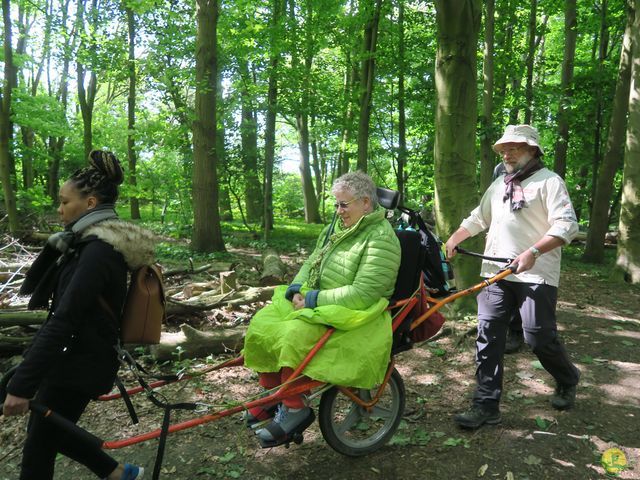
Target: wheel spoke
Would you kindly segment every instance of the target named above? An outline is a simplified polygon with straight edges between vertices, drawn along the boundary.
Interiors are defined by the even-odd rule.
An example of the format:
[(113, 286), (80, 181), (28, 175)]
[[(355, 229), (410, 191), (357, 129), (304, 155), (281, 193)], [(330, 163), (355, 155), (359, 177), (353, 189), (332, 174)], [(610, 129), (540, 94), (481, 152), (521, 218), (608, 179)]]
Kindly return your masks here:
[(342, 421), (338, 424), (336, 429), (337, 433), (342, 434), (348, 431), (356, 425), (357, 425), (361, 418), (360, 408), (355, 404), (351, 404), (349, 411)]
[(371, 417), (377, 417), (383, 419), (388, 419), (392, 417), (392, 412), (391, 408), (388, 408), (379, 404), (376, 404), (369, 415)]

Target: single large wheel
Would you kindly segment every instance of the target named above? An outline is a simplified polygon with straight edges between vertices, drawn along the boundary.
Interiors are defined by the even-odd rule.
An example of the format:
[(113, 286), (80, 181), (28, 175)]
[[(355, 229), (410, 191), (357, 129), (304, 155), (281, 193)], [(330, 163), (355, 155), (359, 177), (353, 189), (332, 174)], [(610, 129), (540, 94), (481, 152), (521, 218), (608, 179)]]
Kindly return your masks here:
[[(354, 457), (366, 455), (377, 450), (386, 444), (394, 434), (401, 420), (404, 411), (405, 399), (405, 390), (401, 376), (394, 368), (387, 384), (378, 402), (372, 407), (370, 411), (358, 405), (336, 387), (330, 389), (322, 394), (319, 409), (319, 425), (324, 438), (333, 449), (342, 454)], [(364, 401), (369, 402), (374, 398), (377, 388), (371, 390), (361, 389), (355, 391), (356, 395)]]

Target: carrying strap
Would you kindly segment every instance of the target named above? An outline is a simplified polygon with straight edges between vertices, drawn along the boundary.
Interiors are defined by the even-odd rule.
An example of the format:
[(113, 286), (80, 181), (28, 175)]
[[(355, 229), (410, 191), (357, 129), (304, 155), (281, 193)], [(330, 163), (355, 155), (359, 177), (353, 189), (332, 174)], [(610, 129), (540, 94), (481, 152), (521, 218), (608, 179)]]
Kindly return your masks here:
[(139, 423), (139, 419), (136, 411), (133, 405), (130, 397), (127, 392), (126, 388), (118, 376), (116, 375), (115, 384), (119, 391), (122, 398), (125, 403), (127, 410), (134, 425)]

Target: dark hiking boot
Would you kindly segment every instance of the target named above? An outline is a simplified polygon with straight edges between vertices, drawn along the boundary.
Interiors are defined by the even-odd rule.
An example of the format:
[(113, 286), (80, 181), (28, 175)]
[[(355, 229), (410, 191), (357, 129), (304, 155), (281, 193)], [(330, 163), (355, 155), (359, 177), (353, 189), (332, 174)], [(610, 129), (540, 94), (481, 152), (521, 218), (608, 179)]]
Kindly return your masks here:
[(515, 331), (509, 330), (507, 336), (505, 347), (505, 354), (509, 354), (518, 352), (522, 347), (524, 343), (523, 335), (523, 331)]
[(469, 410), (454, 417), (454, 421), (460, 426), (465, 428), (476, 429), (484, 424), (493, 425), (501, 423), (501, 415), (498, 409), (488, 409), (478, 405), (473, 405)]
[(556, 387), (555, 392), (550, 401), (552, 407), (558, 410), (566, 410), (572, 408), (575, 403), (576, 395), (576, 385), (568, 385), (558, 384)]

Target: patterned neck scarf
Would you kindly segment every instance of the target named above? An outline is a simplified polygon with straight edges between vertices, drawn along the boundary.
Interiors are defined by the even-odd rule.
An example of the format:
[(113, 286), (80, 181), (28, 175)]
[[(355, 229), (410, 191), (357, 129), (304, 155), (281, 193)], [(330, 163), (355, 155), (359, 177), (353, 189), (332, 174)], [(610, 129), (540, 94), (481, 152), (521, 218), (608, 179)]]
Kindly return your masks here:
[(505, 175), (504, 180), (505, 186), (505, 190), (503, 198), (503, 202), (510, 200), (511, 211), (521, 210), (525, 205), (524, 195), (521, 183), (524, 180), (528, 178), (536, 172), (545, 167), (540, 158), (541, 157), (537, 157), (532, 159), (521, 169), (515, 172)]
[(56, 233), (50, 236), (44, 248), (40, 253), (28, 271), (20, 290), (21, 295), (32, 295), (27, 308), (31, 309), (48, 308), (49, 301), (55, 287), (60, 266), (73, 255), (82, 233), (87, 228), (104, 220), (118, 218), (112, 204), (102, 204), (86, 213), (73, 222), (67, 225), (64, 231)]

